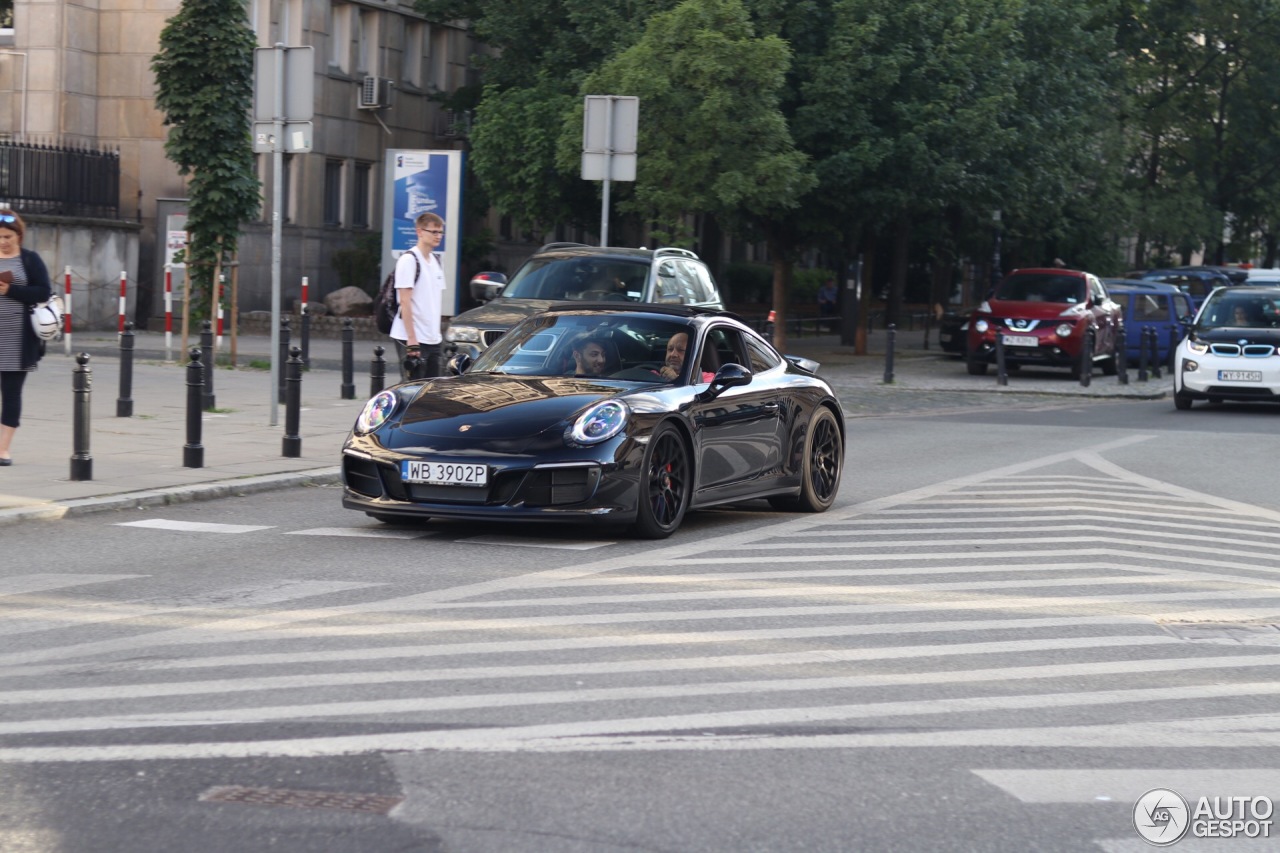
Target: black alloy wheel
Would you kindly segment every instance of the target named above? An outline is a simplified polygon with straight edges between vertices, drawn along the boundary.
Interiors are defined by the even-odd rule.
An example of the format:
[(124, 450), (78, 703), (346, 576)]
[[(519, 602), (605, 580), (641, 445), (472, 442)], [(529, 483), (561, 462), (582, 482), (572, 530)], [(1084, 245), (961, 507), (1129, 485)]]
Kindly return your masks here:
[(645, 453), (635, 529), (642, 538), (653, 539), (667, 538), (678, 528), (686, 512), (691, 495), (692, 475), (689, 452), (677, 428), (665, 423), (657, 428), (651, 438)]
[(822, 512), (830, 508), (834, 501), (840, 485), (844, 455), (843, 441), (836, 418), (830, 409), (821, 407), (814, 412), (808, 427), (802, 459), (802, 482), (799, 494), (795, 496), (776, 496), (769, 498), (770, 504), (778, 509), (803, 512)]

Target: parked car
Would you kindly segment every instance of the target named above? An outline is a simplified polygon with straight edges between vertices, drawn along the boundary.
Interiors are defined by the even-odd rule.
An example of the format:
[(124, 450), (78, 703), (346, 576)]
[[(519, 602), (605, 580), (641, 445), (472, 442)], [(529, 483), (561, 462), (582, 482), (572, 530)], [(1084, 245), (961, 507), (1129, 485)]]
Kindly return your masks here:
[(1270, 268), (1250, 268), (1247, 272), (1247, 283), (1257, 285), (1269, 285), (1280, 286), (1280, 269)]
[(1231, 285), (1237, 285), (1247, 283), (1249, 272), (1247, 268), (1231, 266), (1207, 265), (1201, 265), (1197, 266), (1188, 266), (1176, 268), (1179, 270), (1206, 270), (1220, 274), (1226, 277)]
[(938, 339), (940, 348), (945, 352), (962, 355), (965, 353), (969, 324), (969, 319), (973, 310), (955, 309), (946, 311), (940, 319), (938, 329)]
[(1215, 288), (1233, 285), (1230, 278), (1219, 272), (1208, 269), (1193, 269), (1189, 268), (1175, 269), (1152, 269), (1128, 275), (1144, 281), (1154, 281), (1174, 284), (1190, 296), (1194, 306), (1198, 308)]
[[(783, 356), (754, 331), (728, 313), (676, 306), (560, 303), (519, 323), (471, 364), (465, 353), (450, 359), (451, 376), (408, 382), (383, 391), (367, 402), (342, 450), (343, 505), (391, 524), (437, 517), (492, 522), (509, 520), (631, 525), (642, 538), (664, 538), (676, 530), (688, 510), (765, 498), (777, 509), (822, 512), (834, 503), (844, 466), (845, 422), (840, 403), (812, 360)], [(603, 350), (603, 372), (577, 376), (572, 352), (588, 345)], [(673, 381), (657, 372), (671, 363), (667, 344), (683, 334), (687, 350)]]
[(967, 367), (970, 375), (983, 375), (996, 358), (996, 336), (1002, 337), (1007, 365), (1015, 369), (1026, 364), (1069, 368), (1073, 377), (1079, 378), (1083, 371), (1097, 365), (1109, 376), (1117, 372), (1116, 353), (1124, 338), (1121, 307), (1110, 299), (1099, 277), (1086, 272), (1053, 268), (1016, 270), (1007, 275), (971, 316), (968, 340)]
[(1167, 362), (1173, 349), (1192, 320), (1194, 312), (1190, 297), (1175, 285), (1165, 283), (1118, 279), (1103, 279), (1104, 283), (1111, 298), (1123, 307), (1124, 319), (1126, 360), (1130, 366), (1137, 365), (1140, 354), (1142, 335), (1149, 327), (1156, 330), (1156, 352), (1153, 359), (1161, 364)]
[(519, 321), (559, 301), (612, 301), (694, 306), (720, 310), (724, 307), (716, 282), (705, 264), (692, 251), (678, 248), (649, 249), (594, 247), (576, 243), (554, 243), (543, 246), (519, 268), (509, 281), (499, 273), (480, 273), (471, 283), (472, 296), (484, 304), (453, 317), (445, 333), (446, 351), (476, 358)]
[(1189, 410), (1196, 399), (1218, 404), (1225, 400), (1280, 401), (1280, 287), (1245, 285), (1214, 291), (1199, 310), (1186, 338), (1180, 343), (1175, 355), (1175, 407), (1179, 410)]

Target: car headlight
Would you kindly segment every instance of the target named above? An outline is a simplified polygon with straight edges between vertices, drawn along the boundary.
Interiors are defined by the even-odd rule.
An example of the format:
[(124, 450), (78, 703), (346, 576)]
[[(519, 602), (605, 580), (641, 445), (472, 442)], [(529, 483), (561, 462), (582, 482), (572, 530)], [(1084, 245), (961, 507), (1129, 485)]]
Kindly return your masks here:
[(481, 334), (479, 329), (475, 327), (465, 326), (451, 326), (447, 331), (445, 335), (445, 339), (455, 342), (461, 342), (478, 343), (481, 339)]
[(566, 438), (576, 444), (593, 445), (607, 440), (617, 435), (627, 424), (630, 414), (629, 407), (621, 400), (607, 400), (591, 406), (576, 419), (566, 432)]
[(1073, 325), (1067, 323), (1063, 323), (1056, 326), (1055, 333), (1060, 337), (1069, 337), (1072, 333), (1074, 329)]
[(362, 434), (367, 434), (380, 428), (394, 413), (399, 398), (393, 391), (385, 390), (376, 395), (367, 402), (356, 421), (355, 432)]
[(985, 333), (989, 327), (988, 321), (984, 319), (980, 319), (973, 323), (973, 328), (980, 333)]
[(1208, 344), (1202, 341), (1191, 339), (1186, 340), (1188, 350), (1192, 353), (1201, 354), (1208, 352)]

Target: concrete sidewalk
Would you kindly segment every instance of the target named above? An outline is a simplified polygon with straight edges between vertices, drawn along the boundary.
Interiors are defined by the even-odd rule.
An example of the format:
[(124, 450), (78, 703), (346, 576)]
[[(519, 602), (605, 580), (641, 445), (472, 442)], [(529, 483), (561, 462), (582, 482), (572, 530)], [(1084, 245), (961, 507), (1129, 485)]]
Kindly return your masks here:
[[(215, 410), (201, 414), (203, 468), (184, 468), (184, 447), (187, 443), (186, 368), (176, 336), (168, 351), (163, 333), (135, 333), (131, 417), (116, 417), (119, 394), (119, 336), (109, 333), (76, 333), (73, 351), (89, 353), (92, 373), (89, 453), (92, 460), (92, 480), (70, 480), (74, 435), (73, 357), (65, 354), (64, 342), (56, 342), (25, 385), (22, 423), (12, 449), (14, 464), (0, 470), (0, 525), (32, 518), (53, 518), (106, 510), (165, 504), (305, 484), (337, 483), (340, 447), (368, 395), (375, 342), (357, 341), (353, 346), (354, 400), (341, 400), (341, 341), (326, 339), (310, 340), (311, 369), (303, 373), (300, 458), (282, 456), (286, 407), (277, 403), (270, 382), (271, 340), (266, 336), (240, 336), (237, 341), (237, 368), (218, 367), (214, 383)], [(873, 386), (902, 393), (933, 392), (1153, 399), (1172, 392), (1169, 378), (1139, 384), (1131, 370), (1129, 386), (1096, 374), (1086, 389), (1062, 371), (1022, 371), (1001, 387), (994, 376), (969, 377), (962, 361), (898, 336), (892, 385), (885, 385), (884, 333), (872, 335), (870, 355), (857, 356), (834, 336), (791, 338), (785, 350), (822, 361), (822, 372), (842, 395)], [(399, 374), (388, 342), (388, 385)], [(229, 341), (224, 338), (220, 365), (229, 353)]]

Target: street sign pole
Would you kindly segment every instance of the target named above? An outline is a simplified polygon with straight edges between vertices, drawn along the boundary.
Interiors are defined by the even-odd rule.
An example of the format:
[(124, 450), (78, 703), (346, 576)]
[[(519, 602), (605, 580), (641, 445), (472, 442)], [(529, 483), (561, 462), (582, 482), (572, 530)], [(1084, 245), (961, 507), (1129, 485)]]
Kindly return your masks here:
[[(609, 213), (610, 193), (611, 183), (609, 177), (609, 170), (606, 171), (602, 186), (601, 239), (600, 246), (608, 247)], [(613, 154), (612, 140), (613, 134), (614, 102), (611, 97), (605, 103), (605, 148), (604, 153), (607, 161), (611, 161)]]
[(285, 69), (285, 45), (277, 42), (274, 46), (275, 58), (274, 103), (272, 153), (272, 173), (273, 185), (272, 208), (271, 297), (271, 363), (269, 388), (270, 398), (270, 427), (278, 424), (278, 393), (280, 372), (283, 368), (277, 356), (279, 350), (281, 310), (281, 260), (283, 183), (282, 179), (283, 165)]

